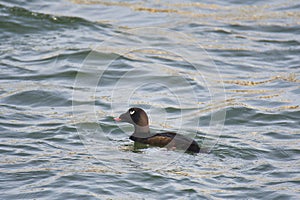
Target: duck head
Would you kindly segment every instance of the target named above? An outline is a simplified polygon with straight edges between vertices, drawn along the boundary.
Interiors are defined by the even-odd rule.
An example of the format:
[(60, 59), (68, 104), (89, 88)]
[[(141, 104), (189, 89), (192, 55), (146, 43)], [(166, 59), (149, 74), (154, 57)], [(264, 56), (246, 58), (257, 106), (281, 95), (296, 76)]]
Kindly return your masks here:
[(135, 107), (131, 108), (126, 112), (120, 115), (119, 117), (113, 119), (118, 122), (125, 122), (129, 123), (133, 125), (135, 129), (134, 134), (143, 133), (148, 133), (150, 132), (149, 128), (149, 124), (148, 117), (146, 113), (143, 109)]

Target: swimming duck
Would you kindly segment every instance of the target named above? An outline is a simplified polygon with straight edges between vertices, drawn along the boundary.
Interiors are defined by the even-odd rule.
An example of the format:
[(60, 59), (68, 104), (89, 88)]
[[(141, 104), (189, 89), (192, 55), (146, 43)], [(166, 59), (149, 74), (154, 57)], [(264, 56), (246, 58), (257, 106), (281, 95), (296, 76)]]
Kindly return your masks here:
[(154, 134), (150, 133), (148, 117), (145, 111), (141, 108), (133, 107), (128, 110), (127, 112), (122, 114), (118, 117), (113, 119), (118, 122), (126, 122), (134, 125), (134, 133), (128, 138), (136, 142), (144, 144), (148, 144), (152, 146), (162, 147), (166, 147), (169, 149), (174, 149), (185, 150), (186, 152), (199, 153), (200, 149), (198, 144), (195, 140), (173, 132), (166, 132), (158, 133)]

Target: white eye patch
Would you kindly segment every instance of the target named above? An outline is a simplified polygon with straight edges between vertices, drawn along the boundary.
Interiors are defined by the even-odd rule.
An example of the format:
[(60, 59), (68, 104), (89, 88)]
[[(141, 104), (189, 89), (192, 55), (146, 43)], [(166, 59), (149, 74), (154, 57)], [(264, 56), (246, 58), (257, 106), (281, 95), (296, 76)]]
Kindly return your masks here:
[(132, 110), (130, 111), (130, 115), (132, 115), (136, 112), (133, 110)]

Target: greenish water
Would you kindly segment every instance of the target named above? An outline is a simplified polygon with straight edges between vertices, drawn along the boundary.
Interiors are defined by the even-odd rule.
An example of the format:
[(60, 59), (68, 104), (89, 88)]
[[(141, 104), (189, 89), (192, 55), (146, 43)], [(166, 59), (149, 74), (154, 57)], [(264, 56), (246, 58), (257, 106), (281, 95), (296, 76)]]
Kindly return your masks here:
[[(173, 1), (168, 3), (161, 1), (93, 1), (72, 0), (68, 1), (0, 1), (1, 56), (0, 63), (0, 153), (0, 199), (299, 199), (300, 195), (300, 99), (300, 64), (300, 27), (299, 2), (278, 0), (271, 3), (256, 1), (247, 4), (242, 1), (216, 2)], [(129, 124), (114, 123), (113, 118), (124, 112), (131, 106), (142, 107), (149, 113), (152, 132), (164, 130), (175, 131), (195, 139), (201, 146), (204, 153), (193, 155), (161, 148), (148, 148), (134, 149), (133, 143), (128, 139), (133, 129)]]

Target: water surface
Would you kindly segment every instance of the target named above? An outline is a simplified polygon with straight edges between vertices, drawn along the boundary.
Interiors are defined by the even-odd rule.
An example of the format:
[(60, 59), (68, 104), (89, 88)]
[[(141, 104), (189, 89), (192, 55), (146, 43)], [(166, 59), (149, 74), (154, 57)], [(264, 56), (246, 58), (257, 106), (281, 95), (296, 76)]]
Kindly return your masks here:
[[(218, 1), (210, 2), (178, 1), (166, 2), (61, 0), (44, 2), (38, 1), (0, 1), (1, 21), (0, 132), (1, 172), (0, 199), (228, 199), (298, 199), (300, 195), (299, 151), (300, 135), (299, 67), (300, 43), (300, 4), (296, 1), (274, 1), (270, 3), (255, 1), (248, 3), (241, 1)], [(133, 130), (129, 124), (116, 124), (112, 119), (125, 111), (131, 106), (143, 107), (149, 114), (152, 132), (164, 130), (175, 131), (193, 138), (209, 152), (195, 155), (159, 148), (134, 149), (133, 143), (128, 138)]]

